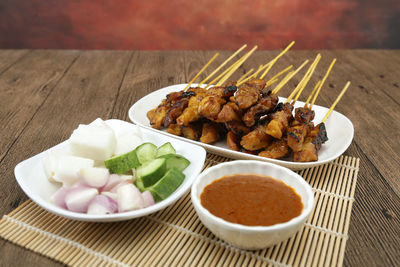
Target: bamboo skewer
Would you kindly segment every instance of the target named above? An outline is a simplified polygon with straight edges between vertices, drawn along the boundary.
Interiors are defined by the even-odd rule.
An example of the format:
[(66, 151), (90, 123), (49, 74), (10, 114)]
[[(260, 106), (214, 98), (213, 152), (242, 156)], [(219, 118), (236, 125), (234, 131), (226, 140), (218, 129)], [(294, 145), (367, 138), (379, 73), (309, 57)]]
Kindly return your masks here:
[(305, 60), (300, 67), (299, 67), (294, 71), (289, 72), (281, 82), (276, 86), (272, 92), (272, 93), (276, 94), (289, 80), (293, 77), (307, 64), (309, 60)]
[(208, 88), (214, 84), (215, 82), (219, 80), (229, 72), (235, 65), (239, 63), (240, 59), (234, 63), (226, 69), (219, 75), (210, 82), (208, 84), (205, 88), (207, 89)]
[(241, 83), (239, 82), (242, 81), (244, 79), (254, 71), (254, 68), (251, 69), (247, 72), (241, 77), (237, 80), (237, 83)]
[(208, 80), (223, 67), (230, 61), (239, 53), (246, 47), (247, 47), (247, 44), (245, 44), (235, 52), (219, 66), (208, 76), (203, 80), (200, 82), (198, 86), (202, 85), (203, 84)]
[(296, 96), (293, 101), (292, 105), (296, 104), (295, 103), (298, 99), (308, 83), (313, 73), (321, 58), (321, 56), (322, 55), (318, 54), (315, 59), (314, 61), (303, 78), (300, 83), (299, 82), (300, 87)]
[(347, 90), (351, 83), (350, 82), (349, 80), (344, 87), (339, 95), (331, 106), (329, 110), (325, 116), (322, 121), (322, 123), (326, 123), (325, 122), (328, 118), (332, 112), (336, 105), (340, 100), (344, 94)]
[(306, 101), (304, 107), (307, 108), (308, 104), (315, 92), (319, 86), (321, 82), (321, 81), (320, 79), (317, 83), (309, 96)]
[(271, 86), (271, 85), (275, 83), (280, 79), (276, 78), (274, 80), (270, 80), (266, 83), (265, 87)]
[(281, 53), (272, 60), (270, 65), (269, 66), (260, 77), (260, 79), (263, 79), (269, 71), (279, 58), (283, 56), (295, 43), (293, 40)]
[(183, 90), (184, 91), (186, 91), (191, 85), (200, 75), (215, 59), (219, 54), (220, 53), (216, 53), (208, 62), (192, 79)]
[(251, 50), (239, 60), (238, 64), (237, 64), (221, 79), (216, 85), (216, 86), (220, 86), (236, 71), (247, 59), (258, 47), (257, 45), (255, 46), (254, 46), (252, 50)]
[(267, 64), (261, 67), (259, 67), (259, 69), (252, 75), (244, 80), (243, 80), (239, 83), (237, 83), (237, 86), (239, 86), (244, 83), (253, 78), (257, 77), (258, 74), (269, 65)]
[(269, 82), (278, 78), (285, 73), (293, 68), (293, 65), (291, 65), (289, 66), (275, 75), (269, 80), (266, 83), (268, 84)]
[(320, 90), (321, 90), (322, 87), (325, 81), (329, 75), (336, 61), (336, 58), (334, 58), (329, 67), (318, 88), (316, 94), (313, 99), (310, 105), (310, 109), (311, 109), (315, 102)]

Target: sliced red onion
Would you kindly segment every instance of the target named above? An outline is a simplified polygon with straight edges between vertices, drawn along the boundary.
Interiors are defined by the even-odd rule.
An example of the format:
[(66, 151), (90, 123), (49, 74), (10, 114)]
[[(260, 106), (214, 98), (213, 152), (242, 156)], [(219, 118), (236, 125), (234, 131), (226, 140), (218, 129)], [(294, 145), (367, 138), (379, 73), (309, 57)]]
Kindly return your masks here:
[(146, 207), (150, 207), (148, 206), (154, 205), (155, 202), (153, 197), (149, 190), (142, 192), (142, 197), (144, 201), (144, 206)]
[(140, 209), (144, 207), (144, 201), (142, 197), (141, 193), (138, 188), (137, 188), (132, 184), (126, 184), (119, 187), (118, 186), (117, 193), (118, 212), (123, 212), (135, 210)]
[(101, 195), (105, 195), (105, 196), (109, 197), (115, 201), (117, 201), (117, 193), (107, 192), (101, 192)]
[(96, 195), (98, 195), (98, 191), (97, 189), (79, 185), (80, 186), (75, 186), (69, 190), (65, 197), (65, 202), (68, 209), (68, 210), (76, 212), (85, 213), (86, 213), (88, 208), (89, 204)]
[(99, 188), (100, 191), (103, 192), (108, 192), (114, 187), (123, 181), (120, 177), (119, 175), (115, 174), (111, 174), (108, 179), (104, 187)]
[(118, 210), (118, 206), (116, 201), (115, 201), (111, 198), (105, 195), (97, 195), (89, 204), (87, 212), (87, 214), (100, 215), (116, 213)]
[(67, 209), (66, 203), (65, 202), (65, 198), (68, 192), (68, 189), (64, 187), (60, 187), (53, 195), (51, 198), (51, 201), (57, 206), (62, 208)]
[(109, 192), (113, 193), (117, 193), (118, 188), (125, 185), (129, 184), (133, 184), (132, 181), (128, 180), (124, 180), (126, 181), (123, 181), (118, 184), (109, 191)]

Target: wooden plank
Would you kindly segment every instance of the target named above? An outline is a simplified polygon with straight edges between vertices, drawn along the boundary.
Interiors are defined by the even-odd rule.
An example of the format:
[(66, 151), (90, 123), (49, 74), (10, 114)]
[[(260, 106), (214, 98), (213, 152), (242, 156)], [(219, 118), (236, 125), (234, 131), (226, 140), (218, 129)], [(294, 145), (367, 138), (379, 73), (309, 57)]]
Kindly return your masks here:
[(16, 163), (43, 151), (68, 138), (79, 123), (88, 123), (99, 117), (106, 119), (110, 117), (112, 106), (129, 59), (130, 52), (84, 52), (48, 97), (11, 148), (0, 166), (3, 182), (1, 200), (3, 204), (0, 209), (1, 214), (8, 213), (26, 198), (14, 180), (13, 170)]
[(0, 77), (0, 104), (2, 112), (0, 114), (0, 123), (2, 126), (0, 130), (0, 162), (2, 161), (10, 146), (20, 134), (29, 122), (36, 111), (43, 103), (55, 86), (78, 55), (78, 51), (65, 51), (61, 52), (51, 51), (36, 51), (25, 56), (15, 64), (6, 70)]
[[(12, 147), (0, 166), (3, 181), (0, 193), (0, 197), (2, 205), (0, 209), (1, 214), (6, 214), (27, 199), (26, 195), (20, 189), (14, 179), (13, 170), (15, 164), (56, 144), (67, 138), (79, 123), (87, 123), (98, 117), (109, 118), (114, 100), (130, 57), (131, 52), (84, 52), (48, 97)], [(0, 240), (4, 244), (0, 250), (0, 254), (9, 264), (18, 262), (17, 266), (25, 266), (34, 264), (36, 266), (60, 266), (60, 264), (14, 245)], [(56, 52), (53, 56), (53, 60), (57, 60), (59, 57)], [(45, 57), (40, 61), (46, 61)], [(25, 257), (20, 257), (21, 253)], [(48, 59), (50, 64), (52, 60)]]
[(29, 53), (32, 51), (28, 50), (0, 50), (0, 75), (13, 65), (17, 63), (20, 60)]
[(368, 159), (363, 150), (360, 149), (357, 142), (353, 142), (346, 154), (360, 158), (360, 164), (354, 203), (349, 231), (349, 239), (347, 243), (344, 261), (344, 266), (394, 266), (399, 262), (400, 254), (398, 247), (400, 243), (400, 197), (396, 193), (391, 186)]
[(140, 52), (135, 52), (128, 66), (125, 77), (123, 81), (117, 97), (114, 103), (112, 117), (129, 121), (128, 114), (129, 108), (138, 100), (149, 93), (166, 86), (176, 84), (183, 83), (187, 80), (184, 70), (184, 61), (183, 52), (150, 52), (142, 51)]

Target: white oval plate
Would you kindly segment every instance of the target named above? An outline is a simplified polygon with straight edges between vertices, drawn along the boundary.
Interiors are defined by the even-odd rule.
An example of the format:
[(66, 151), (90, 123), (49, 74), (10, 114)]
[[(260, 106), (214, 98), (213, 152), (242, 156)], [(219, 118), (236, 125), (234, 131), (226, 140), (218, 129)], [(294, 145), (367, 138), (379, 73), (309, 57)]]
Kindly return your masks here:
[[(192, 163), (184, 171), (185, 179), (178, 189), (170, 196), (166, 199), (149, 207), (142, 209), (128, 212), (104, 215), (91, 215), (73, 212), (60, 208), (49, 202), (49, 199), (60, 186), (59, 184), (49, 182), (45, 175), (42, 165), (45, 151), (22, 162), (16, 166), (14, 171), (17, 182), (25, 193), (37, 204), (48, 211), (61, 216), (72, 219), (86, 221), (105, 222), (126, 220), (144, 216), (153, 213), (166, 207), (177, 201), (180, 197), (184, 195), (191, 186), (194, 180), (201, 171), (206, 157), (206, 151), (200, 146), (181, 141), (159, 133), (142, 128), (141, 129), (144, 142), (151, 142), (158, 146), (166, 142), (170, 142), (179, 154), (188, 159)], [(134, 127), (134, 125), (124, 121), (112, 119), (105, 122), (117, 133), (129, 127)], [(67, 149), (68, 145), (67, 140), (60, 144), (49, 149)]]
[[(231, 150), (227, 147), (225, 139), (211, 145), (202, 143), (198, 141), (194, 141), (180, 136), (176, 136), (168, 133), (164, 130), (159, 130), (152, 128), (146, 115), (148, 111), (154, 108), (161, 103), (161, 100), (165, 98), (167, 94), (182, 90), (187, 84), (179, 84), (166, 87), (153, 92), (143, 97), (132, 106), (129, 111), (129, 117), (131, 121), (146, 128), (172, 137), (181, 140), (204, 147), (209, 152), (235, 159), (246, 159), (259, 160), (273, 163), (295, 170), (303, 169), (320, 165), (331, 161), (337, 158), (346, 151), (352, 141), (354, 133), (354, 128), (352, 122), (345, 116), (335, 111), (332, 112), (329, 118), (325, 123), (329, 139), (322, 147), (318, 154), (318, 161), (314, 162), (294, 162), (286, 160), (271, 159), (236, 151)], [(313, 108), (315, 112), (315, 124), (321, 122), (326, 113), (329, 109), (314, 104)], [(304, 106), (304, 102), (299, 101), (295, 103), (295, 107), (299, 107)], [(280, 101), (284, 101), (286, 98), (280, 98)]]

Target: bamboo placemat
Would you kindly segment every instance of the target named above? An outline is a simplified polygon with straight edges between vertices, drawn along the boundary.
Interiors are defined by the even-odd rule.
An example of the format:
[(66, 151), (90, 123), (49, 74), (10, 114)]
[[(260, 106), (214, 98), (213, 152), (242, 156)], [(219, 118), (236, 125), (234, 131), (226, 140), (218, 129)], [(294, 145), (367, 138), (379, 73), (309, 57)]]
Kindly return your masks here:
[[(237, 249), (217, 238), (202, 225), (194, 210), (188, 193), (173, 205), (152, 215), (128, 221), (111, 223), (92, 223), (69, 220), (52, 214), (44, 210), (29, 200), (24, 203), (8, 215), (4, 215), (0, 223), (0, 236), (16, 244), (66, 264), (76, 266), (147, 266), (151, 265), (162, 266), (309, 266), (342, 266), (356, 184), (359, 165), (359, 158), (343, 156), (332, 162), (321, 166), (300, 171), (299, 173), (313, 188), (315, 199), (314, 209), (309, 219), (295, 236), (277, 245), (263, 250), (251, 251)], [(207, 168), (218, 163), (231, 160), (220, 156), (208, 154), (205, 166)]]

